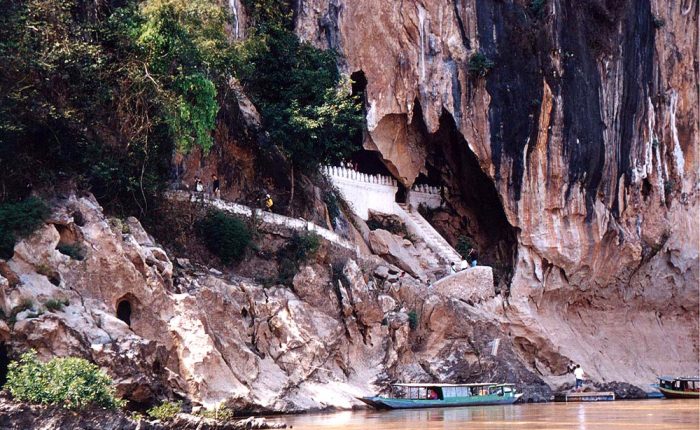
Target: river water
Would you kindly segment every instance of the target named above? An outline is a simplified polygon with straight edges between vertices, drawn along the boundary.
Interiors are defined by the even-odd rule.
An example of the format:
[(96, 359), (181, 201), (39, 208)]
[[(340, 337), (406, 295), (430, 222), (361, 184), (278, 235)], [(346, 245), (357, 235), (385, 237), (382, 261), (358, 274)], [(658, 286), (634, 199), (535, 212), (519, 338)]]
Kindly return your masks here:
[(553, 403), (432, 409), (383, 411), (365, 410), (340, 412), (328, 414), (314, 414), (280, 417), (271, 420), (275, 422), (285, 422), (295, 429), (378, 430), (422, 429), (429, 430), (496, 430), (503, 429), (514, 430), (610, 430), (617, 429), (632, 430), (643, 429), (700, 430), (700, 400), (671, 400), (659, 399), (654, 400), (602, 402), (596, 403)]

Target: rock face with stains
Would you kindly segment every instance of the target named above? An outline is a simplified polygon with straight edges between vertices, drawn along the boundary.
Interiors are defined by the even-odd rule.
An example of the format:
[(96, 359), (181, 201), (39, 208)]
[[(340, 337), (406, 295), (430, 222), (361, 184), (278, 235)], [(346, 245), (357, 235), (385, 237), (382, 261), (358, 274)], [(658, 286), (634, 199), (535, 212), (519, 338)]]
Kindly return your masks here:
[[(449, 192), (449, 202), (464, 221), (461, 227), (478, 239), (481, 248), (514, 265), (508, 305), (502, 313), (518, 351), (538, 372), (554, 381), (569, 358), (582, 363), (588, 373), (604, 381), (618, 379), (640, 384), (651, 383), (656, 373), (698, 373), (698, 120), (698, 2), (689, 1), (496, 1), (452, 0), (391, 2), (328, 0), (299, 1), (296, 29), (301, 37), (320, 47), (331, 47), (341, 53), (344, 71), (367, 80), (365, 92), (367, 132), (365, 148), (378, 151), (387, 167), (403, 184), (411, 185), (421, 172), (438, 171)], [(479, 52), (494, 64), (488, 71), (472, 61)]]
[(13, 258), (0, 264), (1, 303), (9, 322), (0, 321), (0, 341), (12, 358), (32, 347), (43, 357), (77, 355), (98, 363), (116, 380), (117, 394), (142, 407), (162, 400), (179, 398), (208, 407), (223, 402), (239, 411), (305, 411), (330, 407), (349, 408), (359, 404), (355, 398), (382, 390), (386, 381), (472, 380), (490, 377), (518, 382), (531, 399), (547, 398), (550, 388), (515, 357), (513, 344), (502, 334), (497, 315), (480, 310), (448, 294), (440, 293), (410, 275), (398, 276), (398, 269), (375, 256), (346, 258), (335, 269), (323, 259), (300, 268), (291, 285), (262, 286), (253, 280), (189, 262), (184, 258), (172, 259), (132, 217), (124, 221), (106, 218), (93, 196), (74, 196), (55, 202), (52, 216), (42, 228), (16, 245)]

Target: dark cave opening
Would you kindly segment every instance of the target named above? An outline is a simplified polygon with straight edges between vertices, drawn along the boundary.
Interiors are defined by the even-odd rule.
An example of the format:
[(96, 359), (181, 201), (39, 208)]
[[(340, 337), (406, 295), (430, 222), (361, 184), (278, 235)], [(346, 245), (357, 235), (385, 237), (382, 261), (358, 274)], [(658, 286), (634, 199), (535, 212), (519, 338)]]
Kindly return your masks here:
[(384, 163), (381, 155), (378, 151), (366, 150), (358, 150), (351, 158), (351, 161), (357, 164), (359, 171), (371, 175), (393, 176)]
[(121, 320), (126, 323), (131, 328), (131, 324), (132, 308), (131, 304), (128, 299), (123, 299), (118, 302), (116, 313), (117, 318)]
[[(417, 181), (425, 181), (431, 185), (438, 186), (444, 185), (447, 189), (448, 213), (453, 222), (434, 225), (455, 247), (461, 235), (465, 237), (476, 246), (480, 256), (480, 263), (493, 267), (497, 284), (501, 278), (509, 281), (517, 247), (516, 229), (508, 222), (503, 206), (502, 200), (497, 190), (493, 179), (482, 170), (479, 160), (459, 131), (452, 116), (446, 112), (442, 113), (438, 131), (433, 134), (424, 133), (428, 154), (425, 172)], [(413, 118), (423, 118), (418, 110)], [(449, 225), (454, 231), (448, 231)]]
[(365, 90), (368, 82), (364, 73), (362, 70), (354, 71), (350, 76), (352, 83), (352, 96), (359, 96), (364, 97)]

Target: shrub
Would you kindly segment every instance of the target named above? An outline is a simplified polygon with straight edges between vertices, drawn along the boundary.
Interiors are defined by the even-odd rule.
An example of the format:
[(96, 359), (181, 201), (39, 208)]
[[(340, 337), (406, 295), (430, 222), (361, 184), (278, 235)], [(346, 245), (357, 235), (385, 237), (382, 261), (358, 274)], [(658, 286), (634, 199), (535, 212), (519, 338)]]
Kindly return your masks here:
[(278, 283), (285, 285), (290, 285), (300, 266), (312, 258), (317, 252), (320, 247), (320, 237), (314, 232), (303, 234), (296, 234), (292, 237), (287, 245), (278, 255)]
[(48, 299), (44, 304), (47, 310), (52, 312), (57, 311), (61, 311), (66, 305), (67, 307), (69, 303), (68, 299)]
[(324, 195), (324, 202), (328, 210), (329, 216), (335, 226), (336, 219), (340, 217), (341, 212), (337, 196), (335, 190), (328, 192)]
[(200, 411), (197, 415), (206, 418), (212, 419), (223, 422), (231, 421), (235, 416), (232, 410), (225, 406), (218, 406), (212, 409), (205, 409)]
[(292, 260), (286, 257), (282, 257), (278, 265), (278, 284), (289, 285), (292, 283), (293, 279), (297, 272), (298, 268), (298, 264)]
[(15, 399), (37, 404), (59, 405), (68, 409), (79, 409), (92, 405), (113, 409), (123, 406), (125, 402), (115, 397), (112, 380), (95, 365), (81, 358), (74, 357), (54, 358), (46, 363), (39, 361), (34, 351), (29, 351), (21, 356), (19, 361), (15, 361), (9, 364), (6, 387)]
[(312, 232), (305, 234), (296, 234), (293, 236), (289, 245), (291, 250), (292, 255), (295, 261), (299, 263), (306, 262), (316, 254), (320, 246), (320, 238), (318, 234)]
[(409, 327), (412, 331), (413, 330), (417, 329), (419, 324), (419, 317), (416, 311), (412, 310), (408, 313)]
[(490, 69), (494, 67), (494, 63), (484, 54), (479, 52), (472, 55), (469, 61), (468, 65), (468, 69), (470, 73), (479, 77), (484, 77), (489, 73)]
[(152, 418), (164, 421), (172, 420), (181, 410), (181, 402), (164, 402), (157, 406), (153, 407), (147, 410), (147, 414)]
[(35, 197), (30, 197), (20, 202), (0, 204), (0, 258), (12, 258), (14, 246), (18, 239), (29, 235), (39, 227), (50, 214), (49, 206), (42, 200)]
[(473, 248), (473, 244), (471, 243), (470, 239), (465, 236), (460, 235), (456, 244), (455, 249), (464, 259), (467, 259), (469, 251)]
[(408, 232), (405, 224), (398, 218), (391, 216), (393, 217), (370, 218), (366, 223), (369, 229), (372, 230), (382, 229), (387, 231), (395, 235), (404, 237), (408, 235)]
[(203, 220), (198, 222), (198, 231), (209, 251), (218, 256), (224, 264), (229, 264), (242, 258), (251, 241), (251, 234), (247, 226), (242, 220), (219, 211), (210, 211)]
[(85, 256), (85, 252), (84, 248), (77, 244), (59, 244), (56, 249), (62, 254), (68, 256), (73, 259), (80, 261), (84, 260)]

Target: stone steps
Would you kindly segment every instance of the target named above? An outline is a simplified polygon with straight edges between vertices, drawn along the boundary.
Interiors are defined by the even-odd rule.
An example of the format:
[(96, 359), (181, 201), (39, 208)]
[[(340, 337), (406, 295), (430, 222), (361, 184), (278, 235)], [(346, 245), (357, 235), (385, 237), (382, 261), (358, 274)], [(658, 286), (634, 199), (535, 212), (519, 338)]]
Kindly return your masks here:
[(398, 215), (405, 217), (405, 221), (409, 220), (416, 229), (419, 236), (443, 259), (447, 262), (458, 262), (463, 259), (452, 246), (432, 227), (429, 222), (418, 213), (410, 210), (406, 204), (397, 204), (403, 213)]

